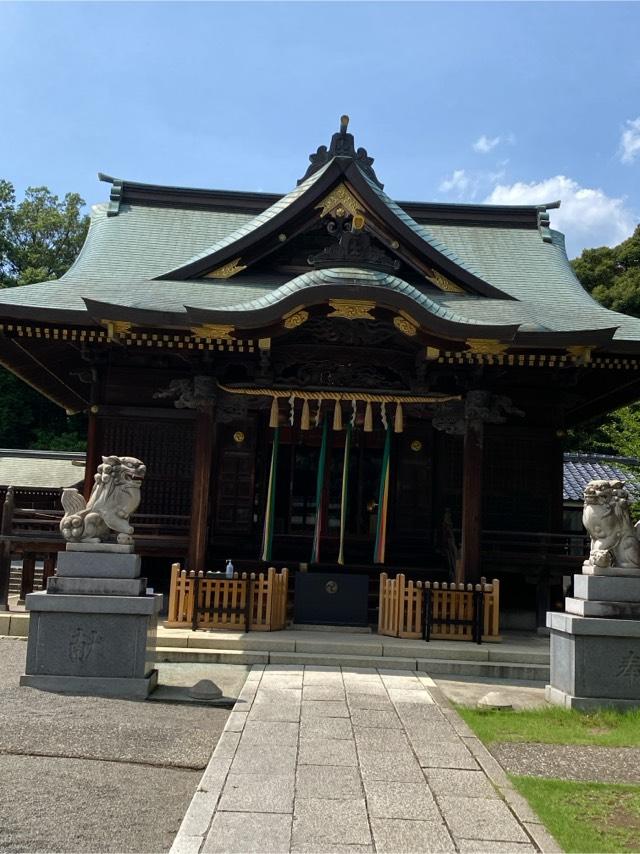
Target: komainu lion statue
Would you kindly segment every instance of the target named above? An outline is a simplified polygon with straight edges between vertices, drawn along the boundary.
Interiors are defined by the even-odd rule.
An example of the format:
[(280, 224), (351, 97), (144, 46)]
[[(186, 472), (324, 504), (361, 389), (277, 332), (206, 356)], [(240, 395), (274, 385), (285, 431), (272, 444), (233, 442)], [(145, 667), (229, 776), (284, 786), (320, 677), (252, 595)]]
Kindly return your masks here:
[(117, 542), (121, 544), (129, 544), (133, 542), (133, 528), (129, 523), (129, 518), (139, 506), (141, 498), (141, 484), (146, 472), (146, 467), (140, 460), (130, 457), (109, 456), (103, 458), (94, 477), (94, 484), (88, 503), (75, 488), (67, 488), (63, 490), (61, 501), (65, 514), (60, 523), (60, 529), (63, 536), (69, 542), (99, 543), (105, 541), (113, 530), (117, 535)]
[(593, 480), (588, 483), (584, 491), (583, 523), (591, 538), (590, 556), (586, 563), (598, 567), (640, 568), (640, 544), (638, 540), (638, 528), (631, 522), (629, 493), (624, 488), (624, 482), (617, 480)]

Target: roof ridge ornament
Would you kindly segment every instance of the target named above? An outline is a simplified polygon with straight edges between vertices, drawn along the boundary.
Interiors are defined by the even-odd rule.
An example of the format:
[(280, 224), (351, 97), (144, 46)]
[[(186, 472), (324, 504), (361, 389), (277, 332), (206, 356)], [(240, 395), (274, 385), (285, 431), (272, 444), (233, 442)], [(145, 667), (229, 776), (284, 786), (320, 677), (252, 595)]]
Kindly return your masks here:
[(349, 120), (349, 115), (342, 115), (340, 121), (340, 128), (338, 132), (333, 134), (329, 148), (323, 145), (319, 146), (316, 152), (309, 156), (310, 165), (302, 178), (297, 181), (298, 185), (317, 172), (334, 157), (350, 158), (354, 160), (364, 174), (378, 186), (382, 189), (384, 185), (378, 179), (373, 168), (374, 158), (369, 156), (366, 149), (361, 147), (356, 150), (353, 135), (347, 131)]

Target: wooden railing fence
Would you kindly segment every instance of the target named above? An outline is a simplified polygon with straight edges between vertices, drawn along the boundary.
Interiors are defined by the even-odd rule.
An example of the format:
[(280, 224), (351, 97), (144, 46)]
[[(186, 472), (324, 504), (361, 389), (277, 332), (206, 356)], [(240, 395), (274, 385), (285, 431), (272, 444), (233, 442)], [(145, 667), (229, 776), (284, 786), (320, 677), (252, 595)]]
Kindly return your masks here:
[[(430, 590), (433, 625), (430, 631), (430, 639), (465, 640), (471, 641), (473, 637), (472, 626), (459, 623), (472, 621), (474, 591), (483, 593), (482, 640), (499, 641), (499, 582), (496, 578), (489, 584), (484, 577), (479, 585), (430, 582), (407, 580), (403, 573), (392, 578), (383, 572), (380, 577), (378, 634), (406, 638), (423, 638), (425, 634), (424, 616), (425, 612), (424, 592)], [(450, 620), (457, 621), (446, 625)]]
[(167, 626), (171, 628), (214, 629), (244, 631), (271, 631), (285, 629), (289, 572), (286, 568), (278, 572), (272, 567), (265, 573), (234, 573), (233, 579), (219, 578), (207, 578), (202, 571), (198, 572), (182, 570), (179, 563), (172, 564)]

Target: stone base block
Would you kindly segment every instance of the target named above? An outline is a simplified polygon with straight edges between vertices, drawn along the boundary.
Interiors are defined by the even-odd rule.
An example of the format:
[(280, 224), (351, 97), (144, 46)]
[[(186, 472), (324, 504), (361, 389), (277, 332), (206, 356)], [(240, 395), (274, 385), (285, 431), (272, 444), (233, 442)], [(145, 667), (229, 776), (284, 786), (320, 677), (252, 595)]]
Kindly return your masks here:
[(145, 677), (135, 678), (85, 677), (25, 674), (20, 677), (20, 685), (50, 692), (135, 699), (145, 700), (156, 687), (158, 680), (158, 671), (154, 668)]
[(615, 619), (636, 620), (640, 620), (640, 602), (597, 601), (578, 598), (567, 597), (565, 601), (565, 606), (567, 613), (585, 617), (598, 617)]
[(636, 567), (617, 567), (613, 566), (607, 567), (602, 567), (594, 566), (584, 562), (582, 571), (584, 575), (595, 576), (622, 577), (631, 577), (638, 578), (639, 574), (639, 569)]
[(54, 594), (120, 596), (140, 596), (145, 593), (147, 582), (146, 578), (102, 578), (55, 576), (47, 579), (47, 594)]
[(141, 559), (139, 555), (124, 553), (113, 553), (78, 551), (59, 552), (55, 574), (60, 577), (120, 578), (125, 579), (132, 579), (139, 578), (141, 573)]
[(47, 690), (116, 696), (147, 696), (155, 658), (157, 615), (161, 607), (162, 596), (109, 596), (36, 593), (27, 596), (27, 609), (31, 612), (25, 675), (22, 683)]
[(636, 577), (628, 577), (576, 574), (574, 578), (574, 596), (579, 599), (620, 602), (633, 602), (640, 603), (640, 574)]
[(548, 613), (547, 624), (550, 629), (551, 647), (549, 697), (551, 701), (572, 708), (594, 709), (605, 706), (614, 706), (622, 708), (640, 706), (640, 620), (582, 617), (567, 613)]
[(545, 686), (545, 698), (549, 703), (569, 709), (574, 709), (585, 712), (593, 712), (605, 708), (611, 708), (623, 711), (627, 711), (636, 708), (640, 705), (640, 701), (628, 700), (619, 700), (601, 697), (579, 697), (569, 694), (550, 685)]
[(129, 544), (107, 543), (71, 542), (67, 542), (66, 550), (72, 552), (96, 553), (123, 554), (129, 554), (134, 552), (134, 544)]

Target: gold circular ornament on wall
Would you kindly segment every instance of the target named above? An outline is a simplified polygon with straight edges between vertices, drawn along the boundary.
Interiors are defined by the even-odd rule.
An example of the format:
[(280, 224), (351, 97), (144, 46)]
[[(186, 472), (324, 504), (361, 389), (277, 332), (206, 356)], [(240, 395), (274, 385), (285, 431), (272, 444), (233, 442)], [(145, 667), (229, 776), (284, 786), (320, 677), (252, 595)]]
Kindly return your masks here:
[(245, 441), (245, 434), (241, 431), (236, 431), (233, 435), (233, 441), (239, 444)]
[(415, 439), (411, 442), (410, 446), (411, 450), (415, 452), (419, 452), (422, 448), (422, 443), (419, 439)]

